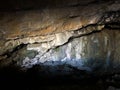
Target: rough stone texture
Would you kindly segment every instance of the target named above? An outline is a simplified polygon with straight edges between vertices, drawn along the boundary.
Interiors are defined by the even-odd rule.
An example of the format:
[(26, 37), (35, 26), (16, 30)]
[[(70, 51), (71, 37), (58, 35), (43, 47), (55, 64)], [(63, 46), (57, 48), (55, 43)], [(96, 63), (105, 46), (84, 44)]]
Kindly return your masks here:
[[(10, 11), (1, 11), (0, 14), (0, 55), (1, 65), (8, 64), (12, 62), (17, 63), (17, 65), (28, 67), (28, 68), (36, 64), (52, 65), (65, 64), (69, 64), (82, 70), (93, 71), (101, 70), (108, 71), (110, 69), (119, 70), (120, 56), (119, 52), (120, 50), (119, 46), (120, 42), (120, 37), (119, 33), (120, 25), (120, 1), (118, 0), (111, 1), (107, 0), (75, 0), (73, 4), (72, 0), (69, 1), (68, 0), (64, 1), (55, 1), (54, 6), (50, 6), (40, 7), (36, 7), (32, 10), (21, 10), (21, 8)], [(23, 7), (26, 9), (30, 6), (27, 6), (27, 7)]]
[[(79, 5), (80, 1), (79, 2), (70, 3), (75, 5), (69, 5), (69, 4), (63, 7), (51, 8), (46, 8), (35, 10), (20, 11), (12, 12), (0, 12), (0, 35), (1, 41), (0, 46), (1, 50), (0, 55), (4, 54), (5, 52), (13, 47), (16, 47), (16, 44), (12, 44), (14, 45), (12, 47), (8, 47), (11, 46), (7, 43), (9, 42), (13, 42), (15, 40), (19, 41), (17, 43), (21, 43), (27, 40), (28, 42), (30, 41), (30, 43), (34, 41), (35, 43), (36, 39), (35, 41), (30, 39), (31, 40), (28, 40), (30, 37), (34, 37), (34, 38), (43, 36), (44, 39), (48, 37), (47, 35), (56, 33), (80, 29), (86, 26), (93, 24), (104, 23), (108, 23), (115, 18), (110, 16), (112, 15), (109, 15), (104, 18), (105, 13), (112, 11), (117, 11), (120, 9), (120, 5), (119, 1), (113, 2), (112, 1), (106, 2), (101, 2), (93, 3), (92, 0), (91, 1), (91, 3), (87, 1), (85, 2), (82, 1), (80, 2), (86, 4), (84, 5)], [(79, 4), (74, 4), (74, 3), (78, 3)], [(22, 41), (21, 42), (20, 40), (24, 40)], [(42, 40), (43, 39), (39, 40), (42, 41)], [(116, 16), (117, 17), (120, 15)], [(43, 41), (44, 43), (44, 40)]]
[[(64, 65), (64, 64), (72, 65), (73, 67), (75, 67), (81, 70), (86, 70), (91, 72), (91, 71), (99, 71), (99, 70), (103, 72), (110, 71), (112, 73), (118, 71), (119, 72), (119, 63), (120, 63), (120, 58), (119, 57), (120, 56), (120, 53), (119, 53), (119, 43), (120, 41), (119, 33), (120, 33), (120, 31), (119, 30), (114, 31), (114, 30), (108, 30), (108, 29), (104, 29), (103, 31), (97, 32), (86, 36), (72, 38), (71, 40), (67, 41), (67, 43), (65, 42), (67, 38), (64, 38), (65, 41), (62, 40), (63, 42), (57, 45), (57, 43), (54, 43), (54, 41), (52, 42), (41, 43), (41, 44), (29, 44), (29, 45), (27, 45), (27, 49), (26, 50), (31, 51), (35, 51), (39, 53), (36, 53), (36, 55), (33, 58), (30, 58), (29, 56), (26, 56), (25, 58), (22, 58), (24, 60), (21, 62), (18, 61), (18, 65), (22, 65), (23, 67), (29, 68), (32, 67), (34, 64), (41, 64), (41, 63), (48, 66)], [(62, 36), (59, 35), (59, 36), (56, 37), (60, 38), (64, 36), (64, 33), (63, 34), (61, 34)], [(65, 43), (63, 44), (64, 41)], [(56, 45), (57, 47), (54, 46)]]

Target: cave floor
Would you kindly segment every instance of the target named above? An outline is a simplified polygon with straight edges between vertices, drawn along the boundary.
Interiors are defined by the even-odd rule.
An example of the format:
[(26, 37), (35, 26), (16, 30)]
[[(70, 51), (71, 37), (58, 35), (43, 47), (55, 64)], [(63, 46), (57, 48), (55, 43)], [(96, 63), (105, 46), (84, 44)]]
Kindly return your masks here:
[[(118, 78), (119, 76), (117, 75), (97, 77), (98, 76), (92, 76), (90, 77), (86, 75), (87, 76), (83, 75), (87, 78), (78, 78), (78, 76), (75, 76), (74, 73), (71, 75), (65, 75), (59, 76), (59, 75), (51, 77), (50, 78), (49, 73), (46, 75), (45, 75), (42, 73), (40, 73), (34, 69), (31, 69), (27, 71), (22, 71), (17, 68), (11, 67), (6, 67), (8, 68), (4, 68), (0, 69), (0, 76), (1, 86), (0, 84), (1, 89), (0, 90), (6, 90), (10, 89), (11, 90), (15, 89), (16, 90), (120, 90), (120, 78)], [(117, 77), (114, 79), (112, 79), (112, 77)]]

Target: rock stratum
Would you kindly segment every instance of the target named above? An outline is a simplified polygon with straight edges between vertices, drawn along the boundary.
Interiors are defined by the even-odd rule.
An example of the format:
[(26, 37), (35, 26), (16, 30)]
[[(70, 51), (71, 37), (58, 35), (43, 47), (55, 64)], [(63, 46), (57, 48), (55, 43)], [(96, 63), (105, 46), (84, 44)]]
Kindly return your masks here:
[(5, 8), (5, 11), (1, 10), (0, 15), (0, 66), (3, 67), (12, 63), (19, 66), (23, 68), (30, 68), (36, 65), (47, 66), (51, 66), (50, 72), (54, 72), (61, 73), (62, 70), (65, 74), (71, 71), (74, 67), (79, 70), (84, 70), (90, 72), (102, 71), (103, 72), (119, 72), (120, 66), (120, 9), (120, 0), (109, 1), (111, 0), (84, 0), (86, 1), (80, 0), (74, 0), (76, 1), (68, 0), (60, 1), (56, 0), (53, 4), (47, 5), (43, 2), (40, 7), (35, 7), (32, 9), (27, 9), (31, 6), (26, 6), (21, 9), (21, 7), (7, 11)]

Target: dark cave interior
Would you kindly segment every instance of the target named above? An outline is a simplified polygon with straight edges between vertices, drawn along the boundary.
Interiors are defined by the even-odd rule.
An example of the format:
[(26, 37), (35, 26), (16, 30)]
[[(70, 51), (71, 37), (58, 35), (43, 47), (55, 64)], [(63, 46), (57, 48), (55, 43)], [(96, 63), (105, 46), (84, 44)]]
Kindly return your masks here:
[[(40, 61), (40, 64), (33, 64), (31, 68), (22, 68), (18, 65), (16, 63), (22, 64), (20, 60), (30, 55), (31, 57), (36, 59), (36, 56), (40, 54), (40, 51), (36, 53), (35, 51), (27, 52), (26, 48), (29, 49), (30, 45), (42, 43), (44, 46), (47, 41), (40, 42), (36, 42), (30, 43), (28, 40), (28, 43), (24, 43), (25, 40), (18, 45), (9, 50), (3, 51), (0, 46), (0, 51), (5, 53), (0, 54), (0, 90), (9, 90), (7, 89), (14, 90), (12, 89), (19, 90), (74, 90), (120, 90), (120, 80), (119, 59), (120, 59), (119, 54), (120, 51), (119, 46), (120, 39), (119, 35), (120, 31), (120, 10), (117, 10), (111, 11), (107, 8), (108, 10), (102, 12), (104, 14), (97, 23), (93, 24), (89, 24), (80, 28), (75, 29), (75, 30), (71, 35), (67, 40), (63, 40), (62, 35), (60, 40), (65, 43), (61, 43), (57, 42), (57, 38), (55, 43), (58, 43), (58, 45), (48, 48), (41, 56), (47, 55), (50, 57), (49, 54), (50, 53), (52, 58), (51, 51), (54, 56), (60, 59), (66, 54), (67, 58), (73, 59), (70, 63), (73, 63), (73, 66), (66, 62), (62, 64), (61, 63), (56, 66), (51, 64), (55, 63), (59, 63), (59, 61), (47, 61), (43, 65)], [(50, 18), (54, 17), (54, 13), (52, 17), (45, 17), (46, 13), (50, 14), (49, 8), (52, 11), (55, 12), (57, 11), (53, 11), (60, 8), (64, 12), (66, 12), (62, 9), (67, 8), (66, 10), (71, 7), (75, 14), (79, 11), (76, 7), (88, 7), (93, 5), (96, 7), (105, 3), (107, 3), (107, 5), (102, 8), (106, 9), (106, 6), (115, 3), (120, 3), (119, 0), (63, 0), (4, 0), (0, 2), (0, 21), (3, 21), (3, 23), (7, 21), (8, 23), (5, 27), (10, 28), (8, 27), (12, 25), (14, 26), (14, 21), (19, 25), (19, 23), (25, 23), (23, 22), (15, 21), (16, 19), (21, 17), (23, 15), (26, 19), (24, 12), (32, 10), (38, 10), (45, 10), (47, 12), (43, 11), (43, 17), (46, 18), (45, 21)], [(80, 52), (87, 52), (85, 60), (88, 59), (88, 63), (86, 60), (84, 63), (93, 69), (86, 67), (80, 67), (80, 70), (79, 67), (75, 67), (74, 64), (74, 57), (81, 57), (85, 55), (78, 56), (73, 53)], [(63, 25), (67, 22), (66, 18), (71, 20), (70, 24), (78, 20), (80, 15), (73, 15), (68, 18), (68, 14), (64, 16), (66, 21)], [(2, 19), (2, 13), (6, 13), (7, 11), (8, 16), (15, 13), (15, 18), (9, 19), (7, 20)], [(8, 29), (8, 34), (11, 34), (10, 30), (15, 29), (17, 33), (17, 27)], [(20, 39), (13, 34), (14, 39), (13, 41)], [(0, 22), (0, 31), (4, 26)], [(4, 40), (2, 34), (0, 34), (0, 40)], [(77, 48), (76, 51), (77, 44), (82, 48), (87, 48), (83, 49)], [(34, 15), (39, 16), (39, 14), (30, 14), (34, 18)], [(101, 45), (93, 44), (100, 41)], [(104, 26), (101, 30), (98, 29), (99, 26)], [(60, 15), (60, 19), (56, 17), (54, 18), (61, 20), (58, 22), (62, 22)], [(88, 45), (89, 46), (83, 44), (86, 40)], [(98, 40), (92, 42), (92, 41), (96, 37)], [(10, 63), (3, 67), (4, 63)], [(97, 63), (96, 59), (102, 61)], [(50, 26), (48, 23), (44, 23), (48, 24), (45, 28)], [(25, 32), (29, 38), (29, 32), (27, 33)], [(111, 62), (104, 61), (104, 59), (108, 60)], [(43, 21), (44, 22), (44, 18), (39, 20)], [(106, 44), (107, 42), (108, 46), (104, 46), (103, 44), (107, 45)], [(79, 34), (80, 30), (83, 34)], [(103, 37), (105, 37), (105, 41), (104, 43)], [(116, 65), (115, 70), (114, 68), (114, 64)], [(21, 14), (17, 16), (18, 12)], [(55, 14), (55, 15), (59, 14), (63, 15), (60, 13)], [(9, 39), (5, 40), (9, 42)], [(10, 23), (8, 22), (13, 23), (13, 24), (8, 24)], [(75, 63), (77, 66), (76, 62), (81, 63), (76, 61)], [(87, 11), (90, 13), (92, 11)], [(89, 19), (90, 17), (86, 15)], [(44, 30), (44, 25), (42, 27)], [(54, 30), (56, 30), (60, 27), (56, 27), (58, 28)], [(30, 27), (26, 29), (31, 29)], [(84, 34), (84, 29), (86, 31)], [(43, 50), (40, 48), (41, 52)], [(68, 54), (70, 52), (71, 56)], [(116, 60), (114, 63), (114, 58)], [(102, 63), (107, 63), (105, 65)], [(117, 6), (120, 7), (120, 4)], [(15, 61), (19, 60), (20, 62)], [(73, 25), (72, 27), (74, 27), (74, 23)], [(47, 38), (51, 38), (51, 36)], [(102, 15), (101, 13), (98, 14)], [(80, 39), (82, 37), (84, 38)], [(111, 52), (108, 51), (111, 50)], [(13, 59), (16, 58), (16, 60)], [(27, 12), (30, 13), (32, 12)], [(28, 16), (29, 18), (29, 13)], [(31, 16), (30, 19), (31, 21)], [(34, 24), (34, 19), (33, 21)], [(48, 31), (50, 30), (45, 30)], [(19, 35), (19, 30), (18, 33)], [(45, 34), (48, 35), (50, 34)], [(36, 20), (37, 23), (37, 19)]]

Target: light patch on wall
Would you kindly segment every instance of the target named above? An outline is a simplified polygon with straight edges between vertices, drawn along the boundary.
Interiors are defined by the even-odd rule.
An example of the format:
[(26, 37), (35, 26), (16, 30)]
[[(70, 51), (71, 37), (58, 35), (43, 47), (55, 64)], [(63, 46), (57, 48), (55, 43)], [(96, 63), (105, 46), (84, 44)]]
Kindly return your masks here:
[[(85, 42), (87, 38), (85, 37), (83, 38), (84, 37), (78, 38), (77, 38), (73, 41), (69, 42), (69, 43), (59, 47), (55, 48), (51, 48), (49, 51), (45, 52), (41, 51), (42, 49), (39, 48), (43, 48), (42, 45), (38, 45), (38, 47), (35, 47), (36, 48), (32, 47), (28, 48), (31, 50), (31, 49), (32, 48), (33, 51), (33, 48), (34, 50), (39, 49), (40, 50), (36, 50), (40, 53), (37, 55), (32, 59), (30, 59), (27, 57), (23, 60), (24, 62), (22, 66), (26, 68), (30, 68), (34, 65), (38, 64), (41, 65), (41, 64), (45, 66), (56, 66), (63, 65), (64, 68), (64, 65), (69, 65), (76, 68), (81, 70), (92, 71), (92, 69), (84, 65), (84, 61), (82, 57), (83, 54), (84, 56), (84, 51), (83, 49), (85, 48), (85, 44), (87, 44), (83, 42)], [(46, 47), (45, 45), (44, 47)], [(47, 46), (47, 43), (46, 44)]]

